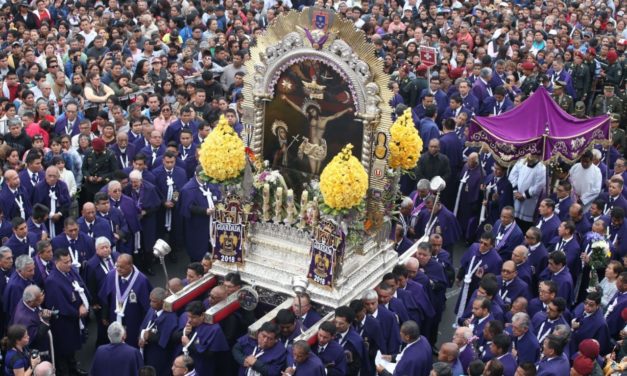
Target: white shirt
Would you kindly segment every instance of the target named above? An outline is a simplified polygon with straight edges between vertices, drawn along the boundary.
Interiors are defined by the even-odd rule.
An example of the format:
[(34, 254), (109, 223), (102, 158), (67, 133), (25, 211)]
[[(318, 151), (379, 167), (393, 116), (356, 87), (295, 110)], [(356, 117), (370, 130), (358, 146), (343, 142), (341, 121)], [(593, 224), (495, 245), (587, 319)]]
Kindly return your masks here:
[(582, 167), (581, 163), (578, 163), (571, 167), (569, 174), (570, 174), (572, 186), (576, 195), (580, 198), (586, 208), (598, 195), (601, 191), (602, 179), (602, 175), (600, 169), (592, 163), (588, 169)]

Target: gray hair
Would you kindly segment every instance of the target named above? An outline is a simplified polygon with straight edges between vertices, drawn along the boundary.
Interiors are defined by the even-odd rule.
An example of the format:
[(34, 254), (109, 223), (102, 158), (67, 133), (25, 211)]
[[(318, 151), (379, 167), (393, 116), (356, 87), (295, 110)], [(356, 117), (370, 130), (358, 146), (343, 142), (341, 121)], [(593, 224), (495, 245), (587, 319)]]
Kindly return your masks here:
[(125, 334), (125, 330), (121, 323), (120, 323), (116, 321), (112, 323), (108, 327), (107, 331), (107, 335), (111, 343), (114, 344), (122, 343)]
[(54, 376), (54, 368), (52, 364), (48, 361), (44, 361), (42, 362), (36, 366), (33, 372), (33, 376)]
[(307, 341), (303, 340), (298, 340), (300, 341), (296, 341), (293, 345), (293, 347), (296, 347), (301, 349), (307, 354), (309, 354), (311, 350), (311, 349)]
[(167, 294), (166, 290), (160, 287), (156, 287), (151, 291), (150, 296), (151, 297), (161, 301), (165, 300), (167, 296)]
[(600, 160), (602, 157), (601, 151), (597, 149), (592, 149), (593, 158), (596, 160)]
[(22, 123), (20, 119), (14, 118), (13, 119), (9, 119), (7, 123), (8, 128), (12, 127), (13, 126), (18, 126), (22, 127)]
[(15, 261), (15, 265), (17, 270), (22, 270), (27, 266), (35, 263), (34, 262), (34, 261), (30, 256), (26, 255), (19, 255)]
[(512, 323), (516, 322), (517, 323), (522, 327), (525, 329), (528, 329), (530, 325), (530, 318), (528, 314), (524, 312), (519, 312), (515, 314), (514, 314), (512, 318)]
[(35, 301), (38, 297), (41, 292), (41, 289), (36, 285), (28, 285), (24, 290), (22, 296), (22, 301), (25, 303), (29, 303)]
[(110, 241), (107, 237), (101, 236), (95, 239), (95, 246), (97, 249), (100, 245), (105, 244), (109, 246), (111, 246), (111, 242)]
[(378, 295), (376, 291), (374, 290), (367, 290), (362, 293), (362, 300), (378, 300)]
[(492, 69), (487, 67), (485, 67), (481, 69), (480, 73), (480, 77), (484, 79), (486, 79), (492, 75)]
[(400, 207), (404, 208), (409, 207), (413, 207), (413, 202), (411, 198), (404, 196), (406, 197), (403, 197), (401, 202)]
[(443, 362), (437, 362), (432, 365), (432, 371), (438, 376), (452, 376), (452, 369), (450, 364)]
[(9, 247), (3, 246), (1, 247), (0, 248), (0, 260), (5, 258), (7, 254), (11, 254), (12, 256), (12, 251)]
[(570, 338), (571, 334), (571, 330), (569, 326), (564, 324), (558, 324), (553, 328), (552, 335), (567, 343)]
[(134, 170), (129, 173), (129, 179), (143, 180), (142, 179), (142, 173), (138, 170)]
[(430, 188), (430, 181), (427, 179), (422, 179), (420, 180), (419, 180), (416, 187), (417, 187), (417, 190), (429, 190)]

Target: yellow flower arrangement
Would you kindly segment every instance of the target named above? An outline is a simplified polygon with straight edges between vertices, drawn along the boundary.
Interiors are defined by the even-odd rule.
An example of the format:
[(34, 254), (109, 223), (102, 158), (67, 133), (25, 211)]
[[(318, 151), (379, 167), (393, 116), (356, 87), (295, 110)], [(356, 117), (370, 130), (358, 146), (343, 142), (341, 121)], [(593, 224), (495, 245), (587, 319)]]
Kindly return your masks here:
[(320, 177), (320, 190), (323, 196), (324, 204), (333, 210), (338, 211), (347, 210), (358, 206), (362, 203), (368, 188), (368, 176), (364, 168), (358, 159), (352, 155), (352, 145), (348, 143), (333, 159), (324, 169)]
[(394, 169), (399, 168), (406, 171), (413, 169), (419, 160), (421, 151), (423, 147), (423, 142), (416, 129), (412, 118), (411, 109), (407, 109), (395, 122), (390, 129), (390, 133), (391, 139), (389, 145), (390, 154), (389, 159), (389, 166)]
[(246, 162), (246, 158), (245, 147), (243, 142), (234, 130), (228, 123), (224, 115), (222, 115), (215, 129), (210, 133), (202, 144), (199, 155), (199, 160), (203, 168), (205, 174), (212, 182), (221, 183), (239, 178), (244, 170)]

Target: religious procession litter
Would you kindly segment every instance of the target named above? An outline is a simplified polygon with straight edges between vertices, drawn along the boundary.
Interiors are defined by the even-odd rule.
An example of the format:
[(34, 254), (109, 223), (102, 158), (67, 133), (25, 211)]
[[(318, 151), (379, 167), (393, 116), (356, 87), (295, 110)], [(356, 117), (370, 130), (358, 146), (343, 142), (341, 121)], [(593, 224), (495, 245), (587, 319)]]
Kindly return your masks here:
[(0, 2), (0, 296), (1, 373), (8, 376), (94, 375), (145, 376), (374, 376), (556, 376), (621, 375), (627, 373), (627, 286), (626, 89), (627, 3), (616, 0), (465, 0), (137, 0), (13, 0)]

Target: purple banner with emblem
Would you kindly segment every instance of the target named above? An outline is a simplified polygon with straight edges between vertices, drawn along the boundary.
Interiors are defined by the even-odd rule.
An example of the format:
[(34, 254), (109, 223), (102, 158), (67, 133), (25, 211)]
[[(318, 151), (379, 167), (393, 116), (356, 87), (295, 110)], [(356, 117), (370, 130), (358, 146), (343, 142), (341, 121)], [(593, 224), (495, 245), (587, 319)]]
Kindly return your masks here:
[(534, 94), (518, 106), (498, 116), (482, 117), (473, 117), (470, 123), (466, 146), (487, 146), (496, 160), (503, 165), (508, 166), (512, 165), (519, 159), (528, 155), (537, 155), (545, 162), (560, 159), (570, 163), (578, 159), (584, 151), (598, 144), (608, 145), (610, 137), (610, 124), (608, 115), (603, 115), (588, 119), (581, 119), (573, 117), (561, 109), (544, 88), (540, 87)]
[(307, 278), (311, 281), (325, 287), (332, 288), (336, 277), (337, 267), (341, 264), (343, 257), (344, 237), (341, 231), (339, 231), (335, 223), (328, 221), (321, 221), (318, 226), (313, 232), (313, 238), (310, 252), (311, 258)]
[(240, 223), (216, 222), (215, 221), (214, 226), (215, 245), (213, 248), (213, 259), (219, 261), (227, 263), (235, 263), (239, 264), (243, 263), (243, 244), (245, 225)]

